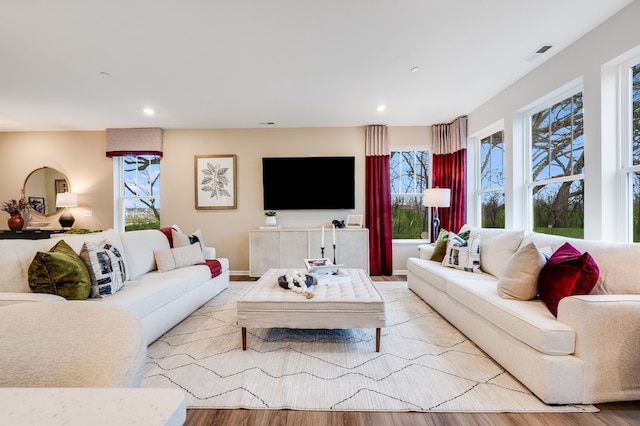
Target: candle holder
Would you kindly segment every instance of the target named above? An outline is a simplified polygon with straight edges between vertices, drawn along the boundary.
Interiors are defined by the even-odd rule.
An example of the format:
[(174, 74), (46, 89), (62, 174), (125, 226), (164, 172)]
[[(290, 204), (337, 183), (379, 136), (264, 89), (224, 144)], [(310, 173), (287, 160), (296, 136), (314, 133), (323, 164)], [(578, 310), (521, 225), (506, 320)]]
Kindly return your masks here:
[(321, 246), (321, 258), (324, 258), (324, 253), (325, 247)]

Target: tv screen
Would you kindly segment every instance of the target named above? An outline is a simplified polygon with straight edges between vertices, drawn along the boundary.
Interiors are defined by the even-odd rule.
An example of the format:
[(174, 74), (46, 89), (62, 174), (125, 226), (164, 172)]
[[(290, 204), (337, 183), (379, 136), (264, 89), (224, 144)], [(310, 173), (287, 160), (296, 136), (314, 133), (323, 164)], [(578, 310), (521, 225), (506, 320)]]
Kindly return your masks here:
[(263, 159), (263, 186), (264, 210), (320, 209), (355, 209), (355, 157), (269, 157)]

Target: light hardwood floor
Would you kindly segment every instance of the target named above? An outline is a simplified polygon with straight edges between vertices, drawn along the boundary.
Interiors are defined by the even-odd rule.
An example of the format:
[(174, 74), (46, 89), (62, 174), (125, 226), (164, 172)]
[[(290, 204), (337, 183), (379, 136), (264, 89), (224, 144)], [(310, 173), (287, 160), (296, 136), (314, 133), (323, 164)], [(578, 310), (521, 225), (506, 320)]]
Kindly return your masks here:
[[(540, 413), (530, 414), (508, 413), (415, 413), (377, 412), (332, 412), (277, 410), (233, 410), (199, 409), (187, 410), (186, 426), (231, 425), (250, 425), (289, 426), (307, 425), (326, 426), (385, 425), (529, 425), (533, 426), (564, 425), (586, 426), (595, 425), (619, 426), (640, 424), (640, 401), (628, 402), (601, 404), (595, 406), (601, 411), (597, 413), (576, 413), (560, 414)], [(371, 277), (375, 281), (405, 281), (407, 276), (397, 275), (389, 277)], [(252, 279), (245, 276), (232, 276), (231, 281), (247, 281)]]

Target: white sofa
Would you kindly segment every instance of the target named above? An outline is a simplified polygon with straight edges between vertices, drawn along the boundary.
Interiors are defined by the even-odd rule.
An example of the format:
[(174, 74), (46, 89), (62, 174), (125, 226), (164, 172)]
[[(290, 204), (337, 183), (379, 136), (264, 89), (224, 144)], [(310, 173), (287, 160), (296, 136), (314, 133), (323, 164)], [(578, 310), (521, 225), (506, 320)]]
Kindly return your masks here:
[[(217, 258), (223, 268), (221, 274), (212, 278), (210, 268), (204, 265), (195, 265), (158, 273), (153, 250), (165, 250), (171, 248), (166, 235), (157, 230), (146, 230), (118, 233), (111, 229), (103, 232), (87, 234), (57, 234), (59, 238), (36, 240), (0, 240), (0, 306), (17, 302), (65, 300), (61, 297), (48, 294), (32, 293), (28, 281), (28, 272), (29, 266), (37, 251), (47, 251), (62, 238), (78, 253), (86, 241), (98, 243), (106, 239), (118, 249), (123, 256), (127, 271), (128, 277), (122, 289), (111, 295), (97, 299), (87, 299), (92, 303), (114, 304), (125, 308), (134, 314), (141, 322), (146, 343), (150, 344), (206, 302), (229, 287), (229, 264), (226, 258)], [(205, 248), (206, 259), (215, 259), (215, 248)], [(91, 319), (86, 320), (90, 325)]]
[[(597, 403), (640, 399), (640, 280), (637, 270), (640, 259), (640, 244), (627, 244), (575, 239), (511, 230), (471, 229), (480, 233), (480, 262), (482, 274), (449, 268), (430, 259), (434, 246), (420, 246), (420, 257), (408, 258), (408, 287), (423, 299), (547, 404)], [(528, 301), (503, 298), (498, 293), (498, 280), (506, 264), (516, 251), (532, 242), (539, 248), (554, 251), (566, 241), (582, 252), (588, 252), (597, 263), (601, 275), (590, 295), (565, 297), (559, 302), (557, 319), (538, 298)]]

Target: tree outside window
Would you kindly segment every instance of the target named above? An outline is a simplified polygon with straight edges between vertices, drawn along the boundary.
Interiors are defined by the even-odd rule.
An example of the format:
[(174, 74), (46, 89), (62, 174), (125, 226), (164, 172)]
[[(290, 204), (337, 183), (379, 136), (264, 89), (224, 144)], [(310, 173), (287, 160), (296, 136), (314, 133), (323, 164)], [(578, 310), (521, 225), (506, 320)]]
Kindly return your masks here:
[(429, 177), (429, 152), (420, 150), (408, 150), (404, 151), (392, 151), (390, 159), (391, 178), (392, 214), (392, 239), (419, 239), (428, 237), (429, 223), (427, 210), (422, 204), (424, 190), (428, 187)]
[(631, 103), (630, 107), (631, 111), (630, 123), (631, 151), (631, 169), (628, 173), (629, 179), (631, 183), (632, 197), (631, 201), (632, 211), (632, 236), (633, 242), (640, 242), (640, 62), (630, 68), (631, 74), (630, 78), (631, 82), (630, 87), (631, 96), (630, 97)]
[(481, 172), (480, 181), (481, 223), (484, 228), (505, 228), (505, 206), (504, 175), (504, 152), (503, 131), (500, 131), (480, 140)]
[(128, 156), (122, 157), (123, 165), (123, 173), (122, 202), (125, 231), (145, 229), (158, 229), (160, 225), (160, 163), (161, 157), (152, 155), (142, 155), (140, 156)]
[(582, 93), (580, 92), (550, 106), (537, 111), (531, 115), (531, 179), (534, 231), (571, 237), (582, 238), (584, 234), (584, 150)]

